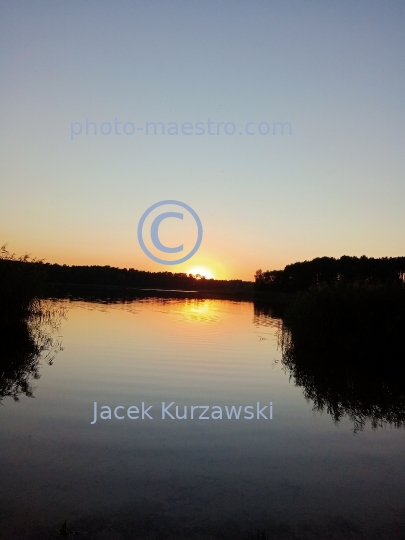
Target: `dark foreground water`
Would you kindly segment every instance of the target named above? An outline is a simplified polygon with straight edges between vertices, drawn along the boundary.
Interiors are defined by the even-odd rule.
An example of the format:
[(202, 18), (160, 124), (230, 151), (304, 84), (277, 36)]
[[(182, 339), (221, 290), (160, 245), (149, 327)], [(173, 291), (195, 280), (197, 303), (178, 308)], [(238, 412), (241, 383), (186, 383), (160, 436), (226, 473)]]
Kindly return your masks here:
[[(19, 402), (5, 396), (0, 407), (0, 537), (7, 539), (56, 538), (65, 519), (70, 530), (79, 532), (77, 538), (98, 539), (330, 539), (405, 539), (405, 430), (384, 424), (373, 430), (368, 421), (361, 430), (346, 416), (337, 425), (327, 412), (313, 411), (313, 403), (305, 400), (302, 387), (296, 386), (283, 365), (277, 343), (278, 319), (271, 317), (271, 310), (254, 310), (253, 303), (218, 300), (167, 299), (149, 298), (126, 303), (108, 304), (64, 301), (69, 313), (54, 336), (61, 338), (63, 347), (50, 366), (42, 359), (38, 380), (32, 379), (33, 397), (27, 397), (30, 387), (20, 388)], [(128, 419), (127, 407), (141, 407), (143, 401), (153, 419)], [(182, 417), (187, 406), (187, 419), (162, 418), (162, 402), (175, 404), (168, 411)], [(243, 408), (239, 419), (227, 419), (227, 411), (233, 406)], [(100, 419), (101, 406), (112, 411), (112, 419)], [(257, 401), (266, 418), (257, 419)], [(98, 404), (98, 418), (94, 425), (94, 401)], [(206, 406), (210, 409), (195, 409), (191, 420), (191, 406)]]

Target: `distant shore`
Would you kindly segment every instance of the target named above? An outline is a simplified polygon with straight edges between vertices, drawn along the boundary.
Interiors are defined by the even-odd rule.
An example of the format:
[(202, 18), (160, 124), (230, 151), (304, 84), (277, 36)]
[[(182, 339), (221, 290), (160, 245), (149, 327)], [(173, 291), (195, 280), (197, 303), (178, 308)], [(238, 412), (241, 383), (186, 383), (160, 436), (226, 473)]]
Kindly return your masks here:
[(271, 302), (271, 303), (286, 304), (290, 302), (294, 295), (289, 293), (262, 291), (255, 291), (253, 281), (250, 288), (246, 290), (228, 290), (219, 288), (210, 290), (190, 290), (155, 288), (141, 288), (112, 285), (88, 284), (66, 283), (53, 283), (49, 284), (49, 289), (48, 296), (82, 298), (84, 299), (89, 297), (94, 299), (98, 297), (103, 298), (134, 298), (155, 296), (160, 297), (189, 298), (220, 299), (228, 299), (242, 301), (250, 301), (259, 300)]

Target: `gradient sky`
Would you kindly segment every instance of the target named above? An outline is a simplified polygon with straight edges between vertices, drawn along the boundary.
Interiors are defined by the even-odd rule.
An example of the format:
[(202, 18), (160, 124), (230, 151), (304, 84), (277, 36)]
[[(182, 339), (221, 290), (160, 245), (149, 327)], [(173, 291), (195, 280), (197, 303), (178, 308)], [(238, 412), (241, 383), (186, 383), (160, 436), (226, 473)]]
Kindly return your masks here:
[[(405, 4), (400, 1), (215, 1), (194, 2), (176, 1), (2, 1), (0, 12), (1, 159), (0, 164), (0, 244), (8, 242), (9, 249), (19, 254), (27, 252), (46, 261), (73, 264), (98, 264), (158, 271), (187, 271), (199, 265), (211, 269), (216, 277), (252, 279), (256, 269), (279, 269), (289, 263), (321, 256), (364, 255), (377, 257), (404, 255), (405, 147)], [(139, 218), (151, 204), (166, 199), (177, 199), (190, 205), (200, 216), (205, 231), (202, 246), (194, 257), (182, 265), (168, 267), (150, 261), (140, 249), (136, 234)], [(234, 122), (238, 129), (236, 135), (146, 135), (140, 131), (132, 136), (80, 135), (71, 140), (70, 122), (85, 122), (86, 118), (99, 124), (117, 120), (142, 126), (147, 122)], [(291, 122), (293, 135), (238, 135), (246, 122), (278, 122)], [(183, 232), (168, 220), (162, 239)]]

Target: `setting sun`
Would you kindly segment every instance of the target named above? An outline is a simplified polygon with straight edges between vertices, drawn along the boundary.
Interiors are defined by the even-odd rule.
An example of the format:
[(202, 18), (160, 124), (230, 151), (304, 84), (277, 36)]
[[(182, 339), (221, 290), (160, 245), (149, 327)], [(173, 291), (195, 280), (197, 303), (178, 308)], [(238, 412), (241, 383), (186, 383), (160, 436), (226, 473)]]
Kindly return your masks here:
[(211, 279), (214, 277), (213, 272), (206, 268), (207, 267), (197, 266), (199, 267), (194, 267), (190, 269), (187, 273), (193, 275), (197, 277), (204, 277), (207, 279)]

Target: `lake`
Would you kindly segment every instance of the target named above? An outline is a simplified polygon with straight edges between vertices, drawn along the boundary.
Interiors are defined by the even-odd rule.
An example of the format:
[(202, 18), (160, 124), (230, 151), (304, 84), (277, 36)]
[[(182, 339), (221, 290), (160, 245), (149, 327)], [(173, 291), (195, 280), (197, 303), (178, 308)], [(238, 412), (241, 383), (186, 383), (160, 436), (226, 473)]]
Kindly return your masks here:
[[(147, 297), (116, 303), (76, 300), (56, 301), (68, 311), (59, 328), (53, 328), (53, 339), (62, 346), (50, 366), (44, 358), (39, 367), (39, 379), (31, 378), (32, 397), (20, 392), (18, 401), (4, 396), (0, 410), (1, 443), (0, 538), (11, 539), (56, 538), (63, 522), (82, 539), (308, 539), (405, 538), (405, 430), (383, 421), (374, 429), (368, 419), (361, 428), (346, 414), (337, 424), (329, 412), (316, 410), (283, 362), (279, 341), (281, 321), (276, 311), (245, 301)], [(162, 402), (170, 406), (162, 419)], [(149, 411), (142, 420), (142, 402)]]

